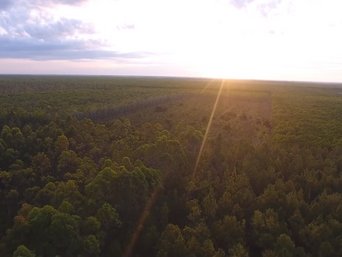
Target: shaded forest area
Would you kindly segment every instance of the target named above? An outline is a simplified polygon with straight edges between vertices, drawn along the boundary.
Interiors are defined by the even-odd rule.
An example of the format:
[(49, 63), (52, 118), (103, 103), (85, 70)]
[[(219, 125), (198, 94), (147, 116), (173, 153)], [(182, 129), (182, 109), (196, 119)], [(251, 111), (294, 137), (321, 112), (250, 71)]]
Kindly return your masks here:
[(0, 76), (0, 256), (9, 257), (81, 256), (188, 257), (297, 257), (342, 257), (342, 88), (337, 85), (251, 81), (225, 81), (197, 169), (195, 165), (220, 86), (221, 81), (200, 79), (104, 77)]

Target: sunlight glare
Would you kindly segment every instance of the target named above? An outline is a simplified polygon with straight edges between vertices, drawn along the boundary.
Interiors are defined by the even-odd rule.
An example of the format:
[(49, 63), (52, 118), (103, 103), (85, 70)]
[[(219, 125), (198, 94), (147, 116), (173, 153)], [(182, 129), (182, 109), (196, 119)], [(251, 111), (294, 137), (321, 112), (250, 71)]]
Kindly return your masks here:
[(192, 175), (192, 178), (194, 178), (196, 174), (198, 166), (200, 162), (203, 152), (205, 146), (208, 138), (208, 135), (210, 131), (213, 119), (216, 112), (217, 107), (220, 99), (225, 82), (225, 80), (222, 80), (219, 88), (217, 96), (214, 103), (213, 107), (206, 129), (198, 155), (196, 161)]

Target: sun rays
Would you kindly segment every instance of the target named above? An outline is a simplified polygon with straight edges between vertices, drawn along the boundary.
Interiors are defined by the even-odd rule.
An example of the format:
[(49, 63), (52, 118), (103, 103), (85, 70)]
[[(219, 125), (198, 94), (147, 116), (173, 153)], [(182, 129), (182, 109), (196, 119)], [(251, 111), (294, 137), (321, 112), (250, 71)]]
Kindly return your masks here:
[[(129, 257), (131, 256), (145, 226), (147, 220), (159, 197), (159, 196), (163, 189), (163, 183), (167, 178), (170, 174), (169, 172), (164, 175), (161, 184), (156, 187), (152, 193), (147, 201), (143, 210), (138, 220), (137, 224), (129, 242), (126, 247), (122, 256), (123, 257)], [(217, 108), (224, 87), (226, 82), (222, 80), (211, 112), (206, 129), (205, 134), (202, 141), (200, 149), (197, 156), (194, 168), (191, 179), (194, 179), (205, 147), (207, 142), (208, 137)], [(201, 91), (202, 94), (211, 84), (214, 80), (210, 80)]]
[(194, 178), (196, 174), (199, 163), (201, 159), (202, 154), (207, 141), (208, 135), (209, 134), (213, 119), (216, 112), (217, 107), (220, 99), (221, 93), (222, 95), (222, 90), (224, 86), (225, 82), (225, 80), (222, 80), (218, 92), (210, 117), (206, 128), (205, 134), (203, 138), (201, 146), (197, 157), (193, 172), (192, 177)]

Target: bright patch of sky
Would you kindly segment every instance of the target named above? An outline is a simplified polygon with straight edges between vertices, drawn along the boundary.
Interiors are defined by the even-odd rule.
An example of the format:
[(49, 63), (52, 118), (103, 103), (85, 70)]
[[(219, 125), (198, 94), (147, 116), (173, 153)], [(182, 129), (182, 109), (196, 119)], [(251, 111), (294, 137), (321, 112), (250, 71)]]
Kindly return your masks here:
[(342, 2), (338, 0), (0, 0), (0, 73), (85, 74), (130, 75), (200, 76), (235, 78), (325, 81), (342, 81)]

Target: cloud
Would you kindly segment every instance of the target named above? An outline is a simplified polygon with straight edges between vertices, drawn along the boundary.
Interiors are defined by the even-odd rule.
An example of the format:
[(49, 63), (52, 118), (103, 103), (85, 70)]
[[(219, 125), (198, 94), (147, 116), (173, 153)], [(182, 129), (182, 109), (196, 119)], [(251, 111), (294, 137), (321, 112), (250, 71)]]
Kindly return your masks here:
[(250, 3), (254, 1), (255, 0), (230, 0), (231, 4), (238, 8), (242, 8), (249, 4)]
[(0, 0), (0, 10), (3, 10), (11, 8), (9, 7), (24, 6), (36, 6), (34, 7), (41, 6), (49, 6), (58, 4), (69, 5), (78, 5), (88, 1), (89, 0)]
[[(50, 4), (62, 4), (75, 5), (86, 1), (84, 0), (22, 0), (27, 5), (15, 5), (17, 8), (9, 8), (9, 6), (21, 1), (5, 1), (1, 0), (1, 7), (3, 10), (0, 14), (0, 58), (11, 58), (39, 60), (72, 60), (95, 59), (114, 59), (118, 60), (136, 58), (140, 58), (148, 54), (143, 52), (130, 52), (116, 51), (109, 48), (103, 39), (99, 38), (94, 27), (90, 24), (80, 20), (63, 17), (54, 16), (54, 12), (49, 12), (49, 9), (41, 9), (37, 7), (40, 3), (46, 6)], [(121, 29), (134, 29), (134, 26), (128, 25)]]
[(0, 3), (0, 10), (8, 8), (12, 3), (14, 1), (8, 0), (1, 0)]
[(282, 0), (230, 0), (230, 3), (235, 7), (239, 9), (249, 8), (248, 7), (254, 8), (264, 16), (267, 16), (271, 11), (275, 9), (281, 4)]
[(62, 19), (53, 23), (43, 23), (33, 26), (30, 24), (23, 24), (18, 28), (14, 26), (8, 28), (10, 35), (7, 34), (0, 36), (0, 58), (22, 58), (42, 60), (81, 59), (89, 59), (128, 58), (135, 58), (142, 57), (146, 53), (122, 53), (104, 49), (107, 46), (99, 40), (91, 39), (79, 39), (80, 35), (92, 35), (94, 32), (92, 27), (78, 20), (66, 19)]
[(43, 6), (59, 4), (68, 5), (78, 5), (88, 1), (89, 0), (24, 0), (34, 5), (43, 5)]
[[(261, 2), (261, 3), (257, 5), (257, 9), (260, 11), (263, 16), (268, 16), (271, 11), (277, 9), (280, 5), (282, 0), (269, 0), (267, 1)], [(284, 11), (283, 9), (282, 11)]]
[(82, 2), (88, 1), (86, 0), (51, 0), (45, 1), (47, 0), (41, 0), (41, 2), (47, 2), (58, 3), (71, 5), (78, 4)]
[(90, 47), (87, 42), (74, 40), (66, 41), (39, 41), (27, 39), (10, 39), (2, 36), (0, 39), (0, 58), (14, 58), (38, 60), (71, 60), (94, 59), (125, 59), (140, 58), (146, 55), (148, 53), (138, 52), (124, 53), (108, 50)]
[(29, 25), (25, 27), (24, 26), (25, 34), (33, 39), (42, 40), (63, 40), (64, 38), (73, 37), (74, 35), (87, 34), (91, 34), (95, 32), (91, 25), (89, 25), (78, 20), (70, 19), (62, 19), (52, 23), (45, 23), (34, 25), (35, 26)]

